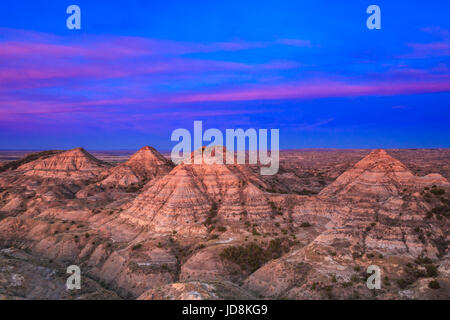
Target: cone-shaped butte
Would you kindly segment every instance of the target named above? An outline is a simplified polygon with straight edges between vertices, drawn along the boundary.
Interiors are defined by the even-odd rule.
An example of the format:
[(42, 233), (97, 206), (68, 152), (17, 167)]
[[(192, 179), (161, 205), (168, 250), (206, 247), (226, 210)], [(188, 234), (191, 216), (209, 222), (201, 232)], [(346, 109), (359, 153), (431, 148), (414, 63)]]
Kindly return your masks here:
[(77, 148), (75, 149), (69, 150), (44, 159), (40, 159), (24, 164), (16, 170), (23, 171), (25, 175), (29, 175), (40, 176), (44, 178), (73, 178), (88, 179), (94, 177), (107, 167), (109, 165), (97, 159), (82, 148)]
[(447, 183), (446, 179), (439, 175), (429, 175), (425, 177), (417, 177), (402, 163), (398, 160), (392, 157), (384, 150), (379, 149), (373, 151), (359, 162), (352, 168), (341, 175), (331, 184), (321, 191), (320, 195), (330, 196), (335, 195), (365, 197), (365, 196), (378, 198), (383, 197), (387, 197), (401, 194), (406, 188), (417, 188), (432, 183)]
[(168, 173), (173, 167), (172, 162), (159, 153), (154, 147), (145, 146), (131, 156), (129, 160), (111, 169), (110, 170), (107, 176), (101, 183), (102, 186), (115, 185), (125, 187), (135, 184), (144, 183), (152, 180), (156, 177), (162, 176)]
[(271, 220), (272, 209), (268, 202), (267, 195), (262, 189), (265, 185), (260, 178), (243, 165), (209, 164), (203, 162), (199, 164), (190, 164), (182, 163), (176, 167), (167, 175), (154, 182), (150, 188), (136, 198), (125, 212), (120, 216), (136, 225), (148, 226), (159, 232), (169, 232), (176, 231), (186, 233), (204, 232), (207, 228), (216, 223), (244, 225), (249, 222), (264, 223)]

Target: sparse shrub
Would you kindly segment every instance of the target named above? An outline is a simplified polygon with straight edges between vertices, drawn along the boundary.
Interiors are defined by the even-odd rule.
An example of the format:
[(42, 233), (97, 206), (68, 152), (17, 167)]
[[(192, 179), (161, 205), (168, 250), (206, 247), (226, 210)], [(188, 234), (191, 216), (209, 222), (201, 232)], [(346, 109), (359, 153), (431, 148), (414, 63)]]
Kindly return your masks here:
[(317, 192), (308, 190), (306, 189), (304, 189), (300, 191), (295, 191), (296, 194), (301, 195), (305, 195), (310, 196), (308, 195), (313, 195), (317, 194)]
[(281, 211), (276, 205), (273, 201), (270, 201), (269, 203), (270, 207), (271, 205), (272, 215), (283, 215), (283, 213)]
[(142, 247), (142, 244), (139, 243), (139, 244), (134, 245), (132, 248), (133, 251), (138, 250)]
[(227, 228), (223, 226), (220, 226), (216, 229), (220, 232), (224, 232), (227, 231)]
[(414, 260), (416, 264), (423, 265), (428, 264), (432, 264), (432, 260), (429, 258), (425, 256), (420, 256)]
[(353, 283), (356, 283), (360, 281), (361, 280), (359, 276), (357, 275), (352, 275), (351, 280)]
[(343, 284), (341, 285), (345, 288), (352, 286), (353, 283), (350, 281), (348, 282), (341, 283)]
[(361, 258), (363, 254), (358, 252), (354, 252), (353, 251), (352, 256), (354, 259)]
[(397, 285), (402, 289), (404, 289), (412, 283), (413, 282), (409, 279), (406, 279), (400, 278), (396, 280)]
[(305, 228), (311, 227), (312, 225), (308, 222), (303, 222), (300, 226), (300, 227)]
[(443, 189), (434, 188), (431, 190), (429, 191), (435, 195), (435, 196), (439, 196), (445, 194), (445, 190)]
[(254, 236), (260, 236), (261, 234), (255, 229), (257, 228), (253, 228), (252, 233)]
[(440, 287), (440, 285), (438, 281), (437, 280), (433, 280), (428, 283), (428, 287), (432, 289), (439, 289)]
[(436, 266), (430, 264), (425, 266), (426, 270), (426, 276), (429, 277), (436, 277), (438, 274), (438, 270)]
[(158, 242), (157, 246), (158, 248), (162, 248), (162, 246), (161, 242)]
[(205, 226), (208, 226), (214, 223), (215, 223), (215, 218), (217, 215), (217, 213), (218, 207), (216, 202), (213, 202), (211, 206), (211, 208), (208, 213), (207, 219), (205, 221)]
[(255, 243), (239, 246), (233, 246), (225, 248), (220, 255), (223, 259), (228, 260), (240, 266), (244, 270), (251, 272), (255, 271), (264, 264), (270, 260), (279, 258), (287, 249), (287, 248), (283, 246), (281, 239), (272, 239), (269, 243), (266, 249), (262, 247)]

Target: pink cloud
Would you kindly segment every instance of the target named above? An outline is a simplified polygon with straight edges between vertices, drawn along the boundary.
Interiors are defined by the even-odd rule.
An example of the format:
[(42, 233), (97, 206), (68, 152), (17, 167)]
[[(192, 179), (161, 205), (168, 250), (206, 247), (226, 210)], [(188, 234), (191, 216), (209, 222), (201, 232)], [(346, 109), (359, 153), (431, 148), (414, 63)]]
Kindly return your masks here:
[(0, 43), (0, 56), (7, 56), (18, 57), (31, 55), (58, 58), (77, 58), (81, 57), (93, 59), (116, 59), (143, 56), (180, 55), (195, 53), (207, 53), (221, 51), (236, 51), (265, 48), (278, 44), (299, 47), (310, 47), (312, 43), (308, 40), (294, 39), (284, 39), (272, 41), (249, 41), (237, 40), (225, 42), (207, 42), (203, 43), (167, 40), (128, 36), (91, 35), (81, 38), (65, 38), (49, 34), (30, 31), (0, 28), (0, 35), (4, 35), (8, 40)]
[(450, 55), (450, 41), (440, 41), (442, 42), (424, 43), (411, 43), (407, 45), (414, 50), (412, 53), (401, 56), (403, 58), (417, 59), (424, 58), (433, 57), (446, 56)]
[(360, 84), (352, 84), (336, 82), (329, 82), (325, 80), (322, 82), (276, 85), (272, 86), (251, 87), (244, 89), (238, 89), (219, 92), (210, 92), (182, 95), (173, 99), (172, 102), (190, 102), (235, 101), (270, 100), (297, 99), (312, 99), (336, 97), (380, 96), (385, 96), (407, 94), (416, 94), (438, 92), (446, 92), (450, 91), (450, 81), (442, 82), (396, 82), (392, 83), (388, 82)]
[(298, 47), (308, 47), (308, 48), (312, 47), (312, 45), (311, 41), (307, 40), (295, 39), (279, 39), (281, 40), (277, 40), (276, 43), (281, 44), (293, 46)]
[(407, 46), (412, 49), (411, 53), (399, 56), (400, 58), (415, 59), (419, 59), (433, 57), (450, 56), (450, 31), (443, 29), (439, 27), (429, 27), (423, 28), (420, 31), (436, 35), (441, 39), (437, 41), (426, 43), (408, 43)]

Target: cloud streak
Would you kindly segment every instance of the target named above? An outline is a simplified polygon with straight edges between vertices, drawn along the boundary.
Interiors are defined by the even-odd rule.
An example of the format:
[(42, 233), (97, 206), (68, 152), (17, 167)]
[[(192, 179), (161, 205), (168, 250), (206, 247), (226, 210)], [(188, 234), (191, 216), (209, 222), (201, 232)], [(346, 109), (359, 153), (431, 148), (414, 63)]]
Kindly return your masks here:
[[(450, 92), (450, 78), (447, 66), (441, 63), (430, 69), (406, 65), (369, 74), (362, 72), (332, 72), (328, 64), (306, 63), (300, 53), (297, 58), (286, 59), (284, 52), (302, 52), (321, 48), (308, 40), (284, 38), (269, 41), (237, 41), (200, 43), (134, 37), (106, 36), (65, 37), (22, 30), (0, 30), (0, 123), (10, 126), (15, 122), (41, 123), (88, 123), (93, 126), (106, 126), (118, 122), (123, 128), (144, 127), (143, 121), (160, 122), (169, 118), (192, 119), (196, 118), (241, 117), (272, 113), (274, 109), (266, 108), (251, 109), (245, 103), (256, 101), (285, 101), (377, 96), (412, 95), (427, 93)], [(408, 59), (446, 54), (448, 47), (446, 30), (431, 29), (444, 39), (440, 42), (408, 44), (413, 50)], [(261, 50), (262, 56), (271, 57), (257, 61), (245, 59), (250, 50)], [(218, 105), (217, 109), (206, 111), (197, 110), (205, 104)], [(313, 130), (315, 125), (304, 124), (302, 130)], [(319, 122), (317, 126), (325, 125), (335, 118), (326, 118), (323, 123)], [(229, 105), (228, 109), (223, 109), (223, 104)], [(362, 65), (356, 60), (353, 65)], [(280, 55), (272, 54), (279, 51)]]

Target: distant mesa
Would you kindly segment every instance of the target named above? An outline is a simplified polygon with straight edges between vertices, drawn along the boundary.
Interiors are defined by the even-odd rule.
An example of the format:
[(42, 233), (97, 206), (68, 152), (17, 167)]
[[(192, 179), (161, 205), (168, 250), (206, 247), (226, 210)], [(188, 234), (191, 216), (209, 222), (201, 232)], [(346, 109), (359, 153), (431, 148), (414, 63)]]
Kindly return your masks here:
[(440, 184), (445, 184), (449, 182), (439, 174), (431, 174), (424, 177), (417, 177), (400, 161), (390, 156), (385, 150), (379, 149), (373, 151), (359, 162), (352, 168), (348, 170), (338, 177), (335, 181), (320, 192), (320, 195), (329, 196), (336, 195), (347, 196), (372, 196), (378, 198), (401, 194), (405, 188), (422, 188), (433, 183)]
[(173, 167), (173, 165), (171, 161), (167, 159), (154, 148), (153, 147), (145, 146), (131, 156), (129, 160), (122, 164), (110, 169), (106, 178), (101, 181), (101, 185), (106, 186), (112, 185), (126, 187), (137, 184), (150, 181), (157, 177), (162, 176), (170, 172)]
[(25, 175), (29, 175), (40, 176), (46, 178), (86, 178), (88, 179), (96, 176), (101, 171), (108, 167), (109, 165), (97, 159), (82, 148), (77, 148), (59, 153), (46, 158), (41, 158), (25, 164), (16, 169), (24, 172)]

